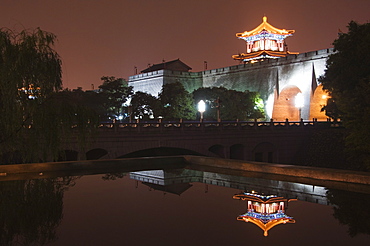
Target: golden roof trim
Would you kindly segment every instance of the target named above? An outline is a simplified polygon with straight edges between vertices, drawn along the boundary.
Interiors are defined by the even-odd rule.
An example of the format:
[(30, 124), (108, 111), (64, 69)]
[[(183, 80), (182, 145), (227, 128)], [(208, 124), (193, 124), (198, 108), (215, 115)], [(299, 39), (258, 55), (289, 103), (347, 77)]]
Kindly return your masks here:
[(268, 236), (268, 231), (274, 227), (280, 224), (293, 223), (297, 222), (293, 219), (289, 218), (280, 218), (272, 220), (267, 223), (266, 224), (261, 221), (258, 219), (246, 216), (241, 216), (236, 219), (247, 222), (250, 222), (256, 225), (261, 229), (264, 231), (264, 236)]
[(286, 35), (290, 35), (294, 33), (295, 31), (296, 30), (292, 30), (280, 29), (273, 26), (267, 22), (267, 18), (265, 15), (263, 18), (263, 22), (257, 27), (254, 29), (250, 31), (246, 31), (242, 33), (236, 33), (236, 36), (240, 38), (243, 37), (247, 37), (255, 35), (263, 31), (264, 30), (274, 34)]

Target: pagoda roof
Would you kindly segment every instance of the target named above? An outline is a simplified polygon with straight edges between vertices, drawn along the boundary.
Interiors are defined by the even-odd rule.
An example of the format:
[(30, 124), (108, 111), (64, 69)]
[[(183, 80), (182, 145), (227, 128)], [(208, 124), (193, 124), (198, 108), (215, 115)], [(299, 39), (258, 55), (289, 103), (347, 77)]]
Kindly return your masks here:
[(262, 31), (266, 31), (270, 33), (282, 35), (290, 35), (294, 33), (295, 31), (296, 30), (292, 30), (280, 29), (273, 26), (267, 22), (267, 18), (265, 15), (263, 18), (263, 22), (258, 26), (254, 29), (250, 31), (246, 31), (242, 33), (237, 33), (236, 36), (240, 38), (252, 36), (261, 33)]
[(256, 218), (255, 215), (246, 213), (248, 214), (241, 215), (236, 219), (238, 220), (248, 222), (250, 222), (256, 225), (261, 229), (264, 231), (264, 236), (268, 236), (268, 231), (274, 227), (280, 224), (293, 223), (295, 223), (295, 221), (292, 217), (286, 216), (286, 215), (282, 213), (280, 214), (275, 218), (266, 219), (266, 220), (260, 218)]
[(287, 51), (285, 52), (265, 50), (261, 50), (261, 51), (249, 53), (248, 54), (242, 53), (238, 55), (233, 55), (232, 58), (236, 60), (251, 60), (254, 58), (258, 58), (263, 56), (270, 57), (270, 58), (273, 57), (278, 58), (285, 57), (288, 55), (299, 54), (296, 52), (291, 52)]
[(283, 197), (280, 197), (273, 195), (268, 196), (260, 195), (253, 193), (243, 193), (241, 194), (237, 194), (233, 196), (233, 199), (237, 199), (244, 200), (254, 201), (262, 203), (268, 203), (284, 201), (288, 201), (289, 200)]
[(165, 70), (178, 71), (187, 72), (192, 69), (192, 68), (187, 65), (178, 59), (170, 61), (157, 64), (154, 64), (151, 66), (141, 71), (141, 73), (154, 72), (152, 71)]

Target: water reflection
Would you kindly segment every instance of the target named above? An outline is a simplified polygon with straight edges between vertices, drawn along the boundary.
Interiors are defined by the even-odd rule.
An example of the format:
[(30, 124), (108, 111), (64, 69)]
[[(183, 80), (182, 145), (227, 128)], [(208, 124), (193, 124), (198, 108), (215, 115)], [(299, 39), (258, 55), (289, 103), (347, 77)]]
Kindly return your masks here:
[(130, 172), (130, 178), (138, 181), (152, 189), (162, 191), (166, 193), (177, 194), (175, 195), (180, 195), (193, 186), (192, 185), (191, 182), (199, 182), (199, 176), (202, 172), (192, 170), (182, 169), (173, 169), (171, 170), (157, 170), (134, 172)]
[[(262, 229), (264, 236), (268, 236), (268, 231), (276, 225), (290, 223), (295, 223), (295, 219), (285, 214), (289, 202), (297, 200), (332, 206), (334, 211), (334, 216), (342, 224), (349, 226), (348, 234), (353, 237), (360, 233), (370, 235), (370, 194), (358, 193), (350, 191), (337, 190), (315, 185), (296, 183), (284, 181), (263, 179), (251, 177), (236, 176), (227, 174), (185, 169), (176, 169), (172, 170), (155, 170), (135, 172), (130, 172), (130, 177), (153, 189), (179, 195), (191, 187), (191, 183), (196, 182), (244, 190), (241, 194), (234, 195), (232, 198), (247, 201), (247, 212), (237, 217), (237, 220), (241, 220), (247, 222), (251, 222)], [(207, 192), (208, 187), (207, 185), (204, 192)], [(362, 186), (360, 190), (364, 190)], [(258, 194), (254, 192), (257, 190)]]
[[(236, 232), (246, 233), (258, 227), (262, 229), (265, 236), (264, 240), (277, 240), (276, 236), (281, 236), (302, 230), (303, 218), (292, 204), (297, 204), (302, 208), (306, 203), (300, 201), (332, 206), (336, 220), (348, 226), (348, 234), (353, 237), (359, 234), (370, 234), (370, 192), (361, 193), (335, 189), (317, 185), (258, 178), (246, 174), (242, 175), (194, 169), (173, 168), (162, 170), (104, 173), (92, 178), (79, 176), (44, 179), (5, 181), (0, 181), (0, 245), (41, 245), (59, 242), (58, 227), (63, 227), (63, 209), (65, 209), (64, 219), (69, 221), (64, 227), (68, 232), (85, 230), (82, 225), (74, 230), (70, 228), (87, 218), (98, 221), (96, 213), (108, 212), (99, 218), (99, 224), (103, 218), (113, 217), (115, 227), (119, 231), (127, 231), (128, 236), (133, 232), (129, 231), (136, 221), (142, 222), (138, 230), (142, 232), (144, 226), (161, 221), (156, 227), (170, 231), (179, 226), (184, 225), (176, 236), (183, 236), (182, 231), (197, 228), (187, 233), (193, 235), (200, 231), (221, 230), (220, 235), (230, 240)], [(168, 194), (165, 199), (158, 199), (155, 193), (143, 193), (142, 187)], [(85, 207), (98, 203), (93, 201), (103, 201), (104, 207), (98, 207), (90, 214)], [(240, 220), (253, 223), (250, 227), (234, 220)], [(204, 184), (204, 191), (209, 193), (196, 194), (203, 186), (198, 183)], [(165, 209), (173, 214), (168, 216), (162, 213)], [(285, 223), (296, 223), (292, 225), (274, 227)], [(127, 180), (136, 185), (129, 189)], [(206, 207), (204, 198), (213, 205)], [(150, 200), (150, 207), (145, 207), (140, 203), (148, 203)], [(199, 220), (207, 221), (207, 229)], [(171, 228), (160, 227), (167, 222)], [(71, 187), (83, 183), (82, 187), (74, 187), (67, 191)], [(263, 237), (261, 231), (254, 236)], [(86, 217), (79, 217), (83, 210)], [(107, 235), (112, 235), (112, 227)], [(57, 245), (67, 245), (64, 241)], [(302, 209), (301, 213), (305, 215), (306, 210)], [(172, 221), (172, 216), (185, 216), (177, 217)], [(138, 240), (140, 232), (134, 238)], [(221, 193), (227, 196), (220, 198)], [(91, 203), (83, 203), (87, 199)], [(90, 222), (83, 225), (89, 227)], [(309, 226), (315, 226), (316, 221)], [(68, 198), (72, 191), (76, 191)], [(155, 207), (157, 202), (160, 208)], [(115, 223), (121, 223), (117, 227)], [(195, 216), (194, 220), (189, 218)], [(230, 230), (228, 235), (226, 230)]]
[(68, 188), (74, 185), (74, 178), (61, 178), (57, 179), (20, 180), (13, 181), (0, 182), (0, 245), (42, 245), (57, 240), (56, 229), (60, 224), (63, 216), (63, 194)]
[(268, 231), (277, 225), (282, 224), (291, 223), (295, 223), (295, 220), (291, 217), (285, 214), (285, 211), (287, 207), (287, 203), (291, 201), (295, 201), (297, 199), (287, 199), (283, 197), (279, 197), (274, 195), (261, 195), (254, 193), (242, 192), (244, 193), (234, 195), (233, 198), (245, 201), (247, 201), (247, 212), (237, 217), (237, 220), (253, 223), (259, 227), (264, 231), (264, 236), (268, 236)]
[(140, 181), (145, 185), (157, 190), (179, 195), (191, 187), (191, 182), (199, 182), (209, 184), (213, 184), (224, 187), (241, 188), (248, 190), (252, 189), (251, 193), (245, 192), (233, 196), (234, 199), (242, 200), (247, 202), (247, 212), (237, 217), (237, 220), (253, 223), (263, 230), (264, 236), (268, 236), (268, 231), (276, 225), (296, 222), (293, 218), (285, 214), (285, 210), (288, 202), (298, 200), (296, 199), (288, 199), (281, 196), (271, 195), (263, 195), (255, 193), (253, 189), (256, 189), (286, 194), (292, 197), (300, 197), (305, 200), (310, 200), (327, 204), (325, 197), (325, 189), (322, 187), (317, 187), (291, 183), (268, 180), (263, 180), (247, 177), (239, 177), (216, 173), (205, 172), (194, 170), (178, 169), (176, 170), (155, 170), (135, 172), (130, 172), (130, 178)]
[(330, 203), (333, 207), (334, 212), (333, 216), (342, 224), (348, 226), (348, 234), (353, 237), (359, 234), (366, 234), (370, 235), (370, 194), (360, 194), (358, 193), (340, 190), (328, 189), (327, 198)]
[(289, 199), (294, 199), (327, 205), (329, 204), (326, 195), (327, 190), (325, 187), (307, 184), (303, 184), (283, 181), (263, 179), (251, 177), (240, 176), (195, 170), (183, 169), (172, 169), (168, 170), (155, 170), (134, 172), (130, 172), (130, 178), (143, 182), (157, 185), (157, 189), (163, 189), (163, 186), (167, 186), (177, 184), (190, 184), (195, 182), (237, 189), (251, 193), (257, 190), (259, 194), (271, 194), (288, 198)]

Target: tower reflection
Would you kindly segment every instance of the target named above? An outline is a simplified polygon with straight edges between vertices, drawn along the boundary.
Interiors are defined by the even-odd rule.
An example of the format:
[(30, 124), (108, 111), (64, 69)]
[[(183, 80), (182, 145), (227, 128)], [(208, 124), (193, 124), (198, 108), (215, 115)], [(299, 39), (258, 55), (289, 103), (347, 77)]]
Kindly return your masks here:
[(295, 199), (287, 199), (283, 197), (279, 197), (274, 195), (270, 195), (266, 196), (255, 193), (242, 192), (244, 193), (234, 195), (233, 198), (245, 201), (247, 201), (247, 212), (237, 217), (237, 220), (248, 222), (250, 222), (256, 225), (264, 231), (264, 236), (268, 236), (268, 231), (275, 226), (281, 224), (291, 223), (295, 223), (295, 220), (291, 217), (285, 214), (287, 207), (288, 202), (297, 200)]

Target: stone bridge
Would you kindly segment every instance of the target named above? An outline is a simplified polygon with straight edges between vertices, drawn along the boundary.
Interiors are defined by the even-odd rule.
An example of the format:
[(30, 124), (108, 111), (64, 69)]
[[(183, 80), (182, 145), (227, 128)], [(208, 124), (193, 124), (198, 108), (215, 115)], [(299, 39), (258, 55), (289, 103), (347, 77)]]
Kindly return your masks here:
[(254, 122), (161, 122), (120, 123), (102, 124), (95, 137), (88, 140), (86, 148), (82, 150), (76, 139), (68, 139), (65, 144), (66, 160), (76, 160), (111, 159), (129, 157), (162, 156), (190, 154), (243, 160), (290, 164), (298, 163), (304, 152), (313, 130), (318, 129), (333, 127), (333, 122), (302, 121), (298, 122), (276, 122), (272, 121), (266, 122)]

